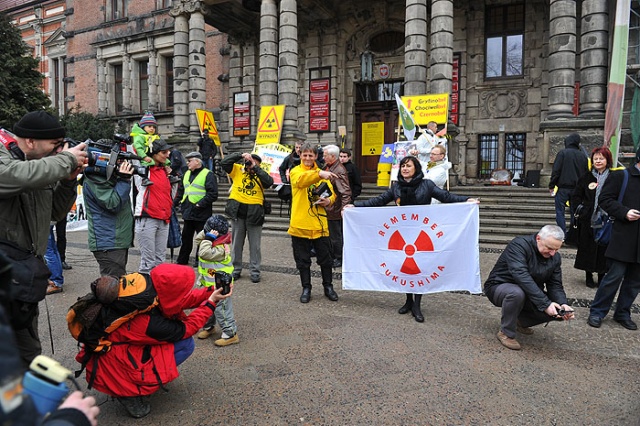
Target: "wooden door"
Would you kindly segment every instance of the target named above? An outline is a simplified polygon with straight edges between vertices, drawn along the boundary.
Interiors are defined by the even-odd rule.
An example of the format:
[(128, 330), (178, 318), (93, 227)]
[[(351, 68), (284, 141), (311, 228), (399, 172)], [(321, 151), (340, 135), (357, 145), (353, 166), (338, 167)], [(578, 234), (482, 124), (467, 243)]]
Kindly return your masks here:
[(393, 143), (396, 139), (395, 133), (398, 123), (398, 116), (397, 107), (395, 101), (377, 101), (375, 102), (368, 102), (356, 103), (355, 107), (356, 111), (355, 136), (353, 157), (355, 165), (359, 169), (363, 182), (370, 183), (376, 183), (377, 179), (377, 168), (379, 156), (362, 155), (362, 123), (373, 122), (384, 122), (384, 143)]

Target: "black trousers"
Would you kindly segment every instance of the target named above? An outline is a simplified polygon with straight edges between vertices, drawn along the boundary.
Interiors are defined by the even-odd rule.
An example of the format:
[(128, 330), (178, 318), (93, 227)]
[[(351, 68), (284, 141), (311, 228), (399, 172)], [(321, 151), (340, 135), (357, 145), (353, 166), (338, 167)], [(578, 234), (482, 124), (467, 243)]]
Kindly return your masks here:
[(66, 256), (66, 251), (67, 241), (66, 234), (67, 218), (65, 217), (64, 219), (56, 223), (56, 243), (60, 258), (62, 262), (65, 262)]
[(295, 264), (297, 269), (303, 269), (310, 268), (311, 264), (311, 250), (312, 246), (315, 248), (317, 264), (321, 266), (326, 266), (331, 267), (333, 261), (330, 237), (322, 237), (314, 239), (303, 238), (292, 236), (292, 246)]
[(203, 230), (206, 221), (183, 220), (184, 222), (182, 233), (182, 243), (177, 259), (176, 263), (179, 264), (185, 265), (189, 264), (189, 258), (193, 249), (193, 245), (194, 237), (197, 233)]

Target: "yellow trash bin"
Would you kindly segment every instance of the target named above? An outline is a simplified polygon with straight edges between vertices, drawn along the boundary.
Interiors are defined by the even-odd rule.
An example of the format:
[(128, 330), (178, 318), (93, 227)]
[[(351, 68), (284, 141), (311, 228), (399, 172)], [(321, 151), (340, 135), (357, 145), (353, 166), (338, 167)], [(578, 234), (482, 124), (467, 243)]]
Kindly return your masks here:
[(390, 183), (390, 179), (392, 164), (388, 163), (378, 163), (377, 170), (377, 186), (389, 187)]

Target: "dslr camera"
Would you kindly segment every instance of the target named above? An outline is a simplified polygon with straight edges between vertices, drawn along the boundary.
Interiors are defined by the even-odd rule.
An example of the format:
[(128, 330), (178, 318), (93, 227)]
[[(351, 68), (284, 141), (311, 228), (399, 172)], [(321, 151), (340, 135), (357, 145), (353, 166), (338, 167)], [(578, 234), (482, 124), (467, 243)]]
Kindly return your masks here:
[(223, 271), (215, 271), (215, 288), (222, 288), (221, 294), (224, 295), (228, 294), (230, 291), (230, 286), (233, 281), (232, 275), (227, 273)]
[(327, 198), (331, 196), (332, 192), (329, 186), (326, 182), (322, 182), (322, 183), (313, 189), (312, 192), (314, 198)]
[[(127, 135), (115, 134), (113, 140), (105, 139), (100, 139), (96, 141), (89, 139), (86, 140), (89, 164), (85, 171), (88, 174), (98, 174), (110, 179), (114, 172), (119, 175), (118, 169), (121, 163), (126, 160), (142, 160), (144, 159), (126, 150), (127, 146), (131, 141)], [(144, 166), (134, 165), (132, 163), (133, 173), (134, 174), (144, 178), (148, 178), (148, 168)], [(78, 145), (80, 142), (74, 140), (69, 138), (65, 138), (65, 142), (71, 147)]]

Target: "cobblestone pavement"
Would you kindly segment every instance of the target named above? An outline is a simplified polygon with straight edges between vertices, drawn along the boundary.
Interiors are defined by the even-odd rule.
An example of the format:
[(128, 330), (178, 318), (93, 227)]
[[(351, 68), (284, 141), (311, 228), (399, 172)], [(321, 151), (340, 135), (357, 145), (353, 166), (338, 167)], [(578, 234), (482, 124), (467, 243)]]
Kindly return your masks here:
[[(285, 236), (264, 236), (262, 283), (251, 284), (246, 271), (238, 282), (233, 298), (240, 343), (224, 348), (214, 347), (213, 339), (197, 340), (195, 354), (181, 367), (181, 376), (151, 398), (152, 414), (141, 420), (130, 419), (118, 402), (92, 390), (101, 405), (100, 425), (297, 425), (640, 425), (639, 332), (629, 331), (607, 318), (599, 330), (586, 325), (587, 307), (595, 292), (584, 285), (584, 272), (574, 270), (571, 249), (563, 253), (565, 287), (576, 309), (576, 321), (536, 327), (534, 335), (518, 337), (524, 349), (515, 352), (502, 347), (496, 338), (501, 312), (483, 296), (449, 293), (426, 295), (423, 299), (424, 323), (419, 324), (409, 315), (396, 314), (405, 297), (399, 294), (350, 291), (342, 291), (339, 279), (335, 284), (341, 300), (332, 303), (323, 296), (319, 274), (314, 274), (311, 303), (299, 304), (300, 283), (293, 267), (290, 240)], [(56, 359), (72, 370), (79, 366), (73, 359), (77, 346), (66, 330), (65, 314), (70, 305), (89, 290), (89, 284), (98, 274), (98, 266), (86, 245), (86, 232), (70, 232), (66, 261), (74, 268), (66, 272), (65, 292), (47, 297)], [(482, 278), (486, 278), (501, 249), (482, 246), (480, 255)], [(45, 354), (52, 355), (45, 306), (41, 306), (41, 335)], [(128, 270), (136, 271), (139, 260), (135, 247), (131, 252)]]

